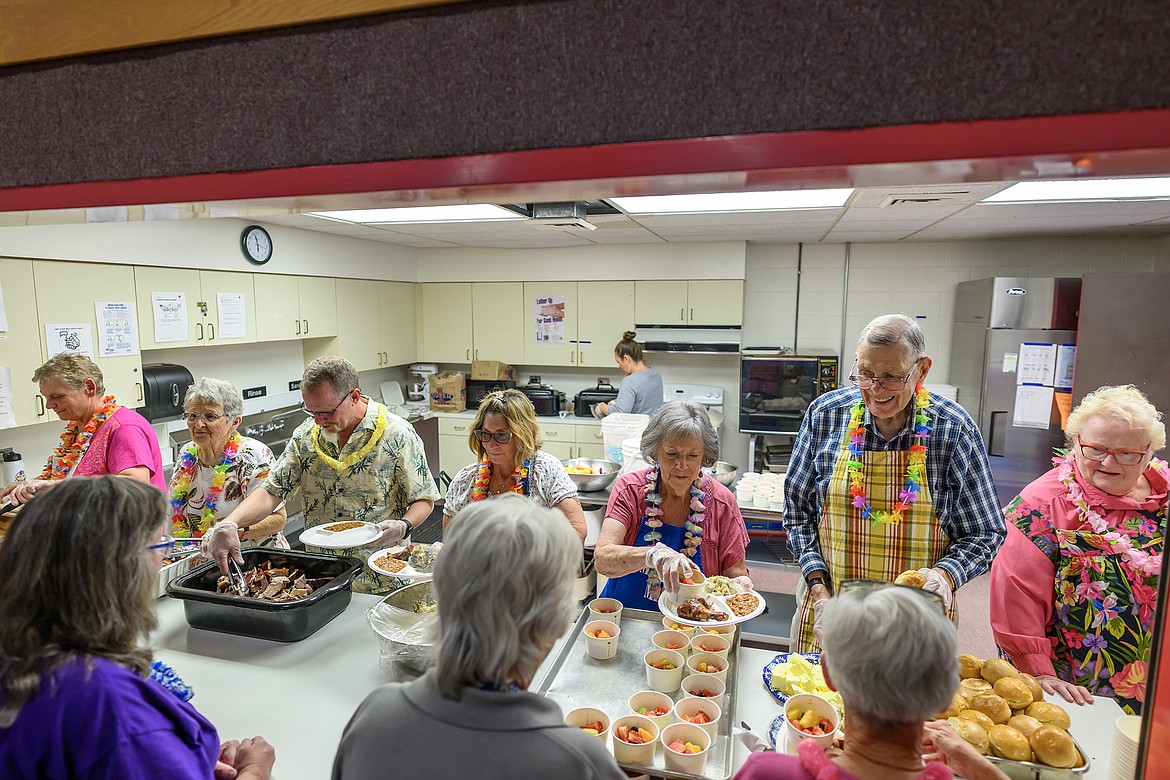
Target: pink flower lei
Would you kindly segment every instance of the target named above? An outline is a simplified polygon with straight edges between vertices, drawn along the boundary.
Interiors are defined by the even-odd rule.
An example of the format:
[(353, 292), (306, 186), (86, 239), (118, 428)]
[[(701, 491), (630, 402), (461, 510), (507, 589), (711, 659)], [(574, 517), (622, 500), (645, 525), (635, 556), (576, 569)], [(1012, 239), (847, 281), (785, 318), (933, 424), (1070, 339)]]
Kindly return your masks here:
[[(696, 554), (701, 541), (702, 533), (701, 525), (705, 519), (704, 493), (699, 487), (702, 474), (690, 485), (690, 499), (689, 516), (685, 524), (684, 547), (683, 553), (693, 558)], [(644, 540), (652, 544), (662, 539), (662, 535), (658, 530), (663, 524), (662, 496), (657, 489), (659, 470), (653, 467), (647, 474), (647, 483), (645, 487), (647, 508), (643, 520), (651, 530), (644, 535)]]
[[(1074, 456), (1070, 453), (1062, 460), (1057, 459), (1058, 475), (1061, 482), (1066, 486), (1069, 498), (1077, 508), (1082, 519), (1096, 533), (1101, 535), (1112, 547), (1114, 554), (1118, 554), (1144, 577), (1154, 577), (1160, 573), (1162, 565), (1162, 553), (1152, 554), (1138, 549), (1128, 535), (1110, 527), (1104, 517), (1090, 507), (1082, 489), (1075, 476), (1074, 465)], [(1149, 463), (1152, 468), (1165, 469), (1168, 463), (1153, 457)]]

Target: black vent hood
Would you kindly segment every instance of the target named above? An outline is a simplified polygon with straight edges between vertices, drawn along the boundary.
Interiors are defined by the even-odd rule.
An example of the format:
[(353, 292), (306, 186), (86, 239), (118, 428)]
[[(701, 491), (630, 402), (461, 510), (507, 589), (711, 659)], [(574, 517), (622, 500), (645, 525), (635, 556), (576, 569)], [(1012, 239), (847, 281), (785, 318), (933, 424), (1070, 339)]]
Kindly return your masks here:
[(670, 328), (638, 325), (636, 329), (644, 351), (662, 353), (710, 354), (715, 355), (724, 354), (737, 355), (741, 350), (741, 328), (715, 327)]

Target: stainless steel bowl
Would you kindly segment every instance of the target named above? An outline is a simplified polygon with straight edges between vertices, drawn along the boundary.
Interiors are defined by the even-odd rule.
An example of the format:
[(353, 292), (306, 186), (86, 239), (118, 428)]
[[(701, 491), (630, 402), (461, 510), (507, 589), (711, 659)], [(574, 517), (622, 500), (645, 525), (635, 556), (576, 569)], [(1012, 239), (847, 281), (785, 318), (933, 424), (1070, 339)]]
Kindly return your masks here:
[[(372, 628), (379, 638), (381, 646), (381, 655), (383, 662), (398, 662), (423, 672), (435, 662), (435, 653), (433, 645), (425, 640), (412, 641), (405, 638), (401, 630), (389, 630), (371, 614), (367, 614), (368, 619)], [(378, 605), (373, 606), (370, 611), (377, 610), (383, 603), (411, 613), (416, 602), (432, 598), (430, 580), (417, 582), (392, 592)]]
[(602, 474), (577, 474), (569, 473), (570, 478), (577, 486), (579, 491), (589, 492), (603, 490), (611, 485), (618, 475), (622, 465), (616, 462), (602, 459), (579, 458), (562, 461), (567, 470), (570, 466), (586, 466), (591, 468), (600, 467), (606, 473)]
[(705, 467), (703, 470), (725, 486), (731, 486), (737, 478), (739, 466), (723, 461), (718, 461), (710, 467)]

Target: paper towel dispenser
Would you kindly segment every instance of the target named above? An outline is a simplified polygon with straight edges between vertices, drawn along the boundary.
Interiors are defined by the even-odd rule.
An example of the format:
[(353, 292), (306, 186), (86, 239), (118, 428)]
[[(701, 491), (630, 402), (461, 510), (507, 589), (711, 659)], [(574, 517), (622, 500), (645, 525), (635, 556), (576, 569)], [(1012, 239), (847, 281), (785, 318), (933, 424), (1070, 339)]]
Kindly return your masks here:
[(183, 413), (183, 401), (186, 393), (193, 383), (193, 377), (189, 370), (180, 364), (165, 364), (143, 365), (143, 375), (145, 390), (145, 403), (140, 412), (152, 423), (176, 419)]

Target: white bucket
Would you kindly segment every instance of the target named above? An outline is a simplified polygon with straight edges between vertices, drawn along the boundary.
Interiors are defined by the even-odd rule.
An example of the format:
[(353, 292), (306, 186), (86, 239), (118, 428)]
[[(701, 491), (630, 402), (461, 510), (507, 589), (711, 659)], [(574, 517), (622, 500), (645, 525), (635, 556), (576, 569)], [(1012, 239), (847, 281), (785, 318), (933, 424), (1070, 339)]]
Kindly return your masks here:
[(622, 463), (624, 457), (622, 446), (625, 441), (633, 437), (639, 439), (649, 420), (649, 415), (618, 413), (613, 413), (602, 419), (601, 427), (606, 460)]
[(623, 456), (622, 467), (619, 474), (625, 474), (642, 469), (648, 468), (650, 465), (643, 457), (640, 446), (640, 437), (624, 440), (621, 445), (621, 449)]

